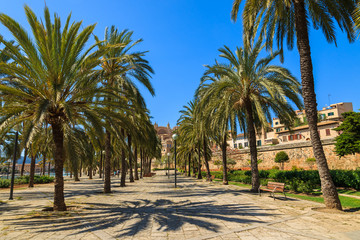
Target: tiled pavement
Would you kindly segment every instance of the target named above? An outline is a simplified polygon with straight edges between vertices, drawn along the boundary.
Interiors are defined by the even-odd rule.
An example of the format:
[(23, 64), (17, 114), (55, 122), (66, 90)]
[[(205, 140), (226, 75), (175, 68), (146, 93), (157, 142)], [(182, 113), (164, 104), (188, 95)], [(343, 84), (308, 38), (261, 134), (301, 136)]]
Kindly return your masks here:
[(88, 180), (84, 178), (80, 182), (66, 181), (65, 188), (67, 205), (71, 207), (71, 211), (64, 213), (56, 213), (40, 211), (46, 206), (51, 206), (53, 184), (39, 185), (32, 189), (15, 189), (15, 196), (16, 200), (8, 201), (8, 190), (0, 190), (0, 239), (137, 239), (173, 239), (177, 240), (188, 239), (360, 239), (360, 213), (325, 213), (311, 210), (315, 207), (322, 207), (321, 204), (293, 199), (280, 199), (274, 200), (266, 194), (261, 196), (250, 194), (247, 190), (234, 186), (223, 186), (216, 183), (210, 183), (196, 180), (182, 176), (178, 177), (178, 188), (174, 190), (173, 177), (169, 180), (164, 172), (158, 172), (155, 177), (143, 179), (134, 183), (127, 183), (127, 187), (120, 189), (118, 177), (113, 179), (113, 194), (102, 194), (102, 183), (100, 179)]

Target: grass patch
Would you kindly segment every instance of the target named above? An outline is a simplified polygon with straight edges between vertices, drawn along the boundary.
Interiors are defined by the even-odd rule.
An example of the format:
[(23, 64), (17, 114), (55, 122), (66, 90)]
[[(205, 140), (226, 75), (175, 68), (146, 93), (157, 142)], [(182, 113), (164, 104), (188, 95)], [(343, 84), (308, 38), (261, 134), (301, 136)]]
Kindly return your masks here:
[[(251, 185), (245, 184), (239, 182), (235, 182), (229, 181), (228, 182), (229, 185), (233, 185), (241, 187), (250, 189), (251, 187)], [(218, 182), (222, 182), (222, 180), (214, 179), (214, 181)]]
[[(313, 195), (305, 195), (301, 194), (289, 193), (285, 192), (287, 196), (299, 199), (317, 202), (320, 203), (324, 203), (324, 199), (320, 196), (322, 192), (315, 192), (311, 194)], [(360, 208), (360, 199), (357, 199), (349, 197), (343, 196), (339, 196), (343, 208), (352, 209)], [(349, 194), (353, 195), (360, 196), (360, 192), (354, 191), (355, 190), (338, 189), (339, 194), (340, 193)], [(251, 188), (251, 185), (237, 182), (229, 182), (230, 185), (233, 185), (246, 188)], [(218, 179), (214, 179), (215, 182), (222, 182), (222, 180)]]
[[(341, 203), (344, 208), (360, 208), (360, 199), (357, 199), (349, 197), (343, 196), (339, 196), (340, 200)], [(324, 203), (324, 201), (323, 197), (318, 196), (304, 195), (297, 194), (291, 193), (286, 193), (287, 196), (297, 198), (299, 199), (312, 201), (320, 203)]]
[(337, 189), (338, 193), (352, 195), (356, 196), (360, 196), (360, 191), (358, 191), (350, 189), (338, 189), (338, 191)]

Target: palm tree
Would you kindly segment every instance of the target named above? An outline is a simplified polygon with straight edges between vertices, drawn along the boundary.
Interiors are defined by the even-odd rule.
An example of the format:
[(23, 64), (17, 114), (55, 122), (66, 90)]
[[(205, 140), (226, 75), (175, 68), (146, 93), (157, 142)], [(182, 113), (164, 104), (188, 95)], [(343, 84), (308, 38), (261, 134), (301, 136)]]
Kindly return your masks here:
[(287, 69), (269, 64), (280, 52), (275, 52), (259, 60), (259, 54), (263, 48), (261, 38), (252, 46), (248, 45), (243, 48), (237, 48), (234, 53), (227, 47), (219, 49), (220, 55), (227, 63), (223, 64), (216, 63), (214, 66), (208, 66), (198, 92), (201, 100), (213, 106), (209, 108), (217, 111), (217, 115), (213, 114), (222, 125), (221, 129), (224, 133), (222, 134), (223, 142), (222, 147), (224, 152), (226, 150), (227, 124), (233, 129), (236, 121), (238, 121), (240, 126), (246, 126), (246, 133), (249, 137), (251, 160), (252, 184), (252, 191), (258, 191), (260, 182), (257, 164), (256, 131), (259, 127), (268, 128), (268, 122), (271, 121), (271, 112), (275, 113), (285, 123), (289, 123), (295, 114), (293, 109), (288, 101), (294, 102), (299, 109), (303, 106), (299, 97), (300, 89), (300, 84), (296, 79)]
[[(93, 69), (102, 63), (101, 58), (108, 49), (103, 48), (99, 50), (95, 50), (96, 45), (86, 48), (89, 39), (96, 25), (85, 26), (82, 31), (82, 22), (74, 22), (70, 24), (70, 14), (61, 30), (61, 20), (56, 14), (52, 23), (49, 10), (46, 6), (44, 12), (45, 19), (40, 21), (29, 7), (25, 5), (25, 11), (33, 36), (27, 33), (22, 26), (6, 14), (0, 14), (0, 21), (13, 35), (18, 48), (13, 47), (10, 43), (2, 39), (1, 43), (9, 47), (9, 55), (16, 65), (4, 63), (0, 63), (0, 67), (7, 76), (1, 80), (0, 89), (1, 98), (7, 98), (7, 105), (1, 107), (0, 130), (0, 135), (10, 130), (15, 125), (26, 121), (28, 126), (24, 133), (24, 142), (30, 142), (37, 130), (46, 122), (51, 126), (53, 140), (54, 144), (53, 153), (55, 165), (55, 179), (54, 210), (65, 211), (66, 207), (64, 199), (63, 165), (65, 160), (64, 135), (71, 126), (81, 125), (87, 128), (93, 128), (98, 131), (100, 136), (103, 124), (102, 119), (116, 117), (116, 113), (110, 112), (106, 107), (113, 104), (105, 99), (110, 95), (109, 91), (99, 86), (99, 72)], [(115, 94), (111, 93), (112, 98), (117, 98)]]
[[(188, 105), (183, 107), (184, 109), (180, 111), (181, 115), (178, 121), (179, 129), (178, 128), (179, 138), (178, 142), (179, 144), (179, 149), (180, 157), (184, 159), (189, 155), (193, 156), (196, 154), (198, 157), (198, 179), (202, 179), (201, 170), (201, 149), (202, 137), (198, 131), (198, 126), (200, 119), (197, 118), (196, 111), (198, 100), (189, 101)], [(195, 174), (195, 169), (193, 169), (193, 173)]]
[[(325, 205), (330, 208), (342, 209), (335, 186), (332, 180), (317, 128), (317, 107), (316, 96), (314, 88), (314, 79), (309, 37), (309, 27), (311, 22), (316, 29), (321, 29), (329, 43), (336, 43), (335, 26), (334, 22), (338, 23), (341, 30), (346, 32), (349, 42), (354, 41), (354, 34), (352, 14), (354, 12), (357, 1), (351, 0), (331, 0), (307, 1), (303, 0), (281, 1), (272, 1), (268, 0), (264, 1), (247, 0), (244, 7), (243, 18), (244, 32), (252, 32), (261, 23), (261, 35), (266, 36), (266, 42), (268, 49), (272, 48), (274, 39), (276, 39), (277, 46), (282, 51), (285, 38), (289, 49), (293, 49), (295, 36), (300, 57), (300, 65), (302, 84), (302, 95), (304, 99), (305, 111), (307, 116), (314, 155), (316, 159), (321, 181), (322, 192), (324, 196)], [(240, 5), (243, 0), (233, 0), (232, 19), (236, 21)]]
[[(104, 61), (102, 65), (104, 82), (103, 82), (106, 87), (111, 88), (117, 87), (121, 89), (124, 84), (133, 84), (132, 79), (135, 79), (145, 86), (153, 96), (154, 94), (154, 90), (149, 80), (153, 71), (148, 62), (148, 61), (143, 58), (146, 52), (131, 52), (133, 48), (143, 41), (140, 39), (134, 42), (132, 39), (133, 32), (126, 30), (119, 32), (113, 25), (110, 29), (106, 28), (105, 31), (105, 42), (101, 42), (97, 37), (96, 39), (100, 46), (100, 48), (107, 48), (111, 45), (111, 51), (108, 51), (104, 57)], [(111, 150), (110, 146), (111, 142), (111, 133), (109, 129), (106, 130), (105, 149), (105, 171), (104, 192), (107, 193), (111, 192), (110, 177), (110, 172), (111, 168), (110, 164), (111, 158)], [(126, 184), (123, 181), (122, 185)]]

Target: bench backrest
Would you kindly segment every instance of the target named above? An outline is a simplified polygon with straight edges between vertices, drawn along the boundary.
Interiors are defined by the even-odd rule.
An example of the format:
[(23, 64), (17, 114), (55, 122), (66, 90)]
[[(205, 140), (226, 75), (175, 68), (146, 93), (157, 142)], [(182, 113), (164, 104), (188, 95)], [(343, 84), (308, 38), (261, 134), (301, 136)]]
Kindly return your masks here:
[(268, 182), (267, 187), (268, 189), (272, 190), (276, 188), (278, 190), (283, 191), (285, 186), (285, 183), (272, 182)]

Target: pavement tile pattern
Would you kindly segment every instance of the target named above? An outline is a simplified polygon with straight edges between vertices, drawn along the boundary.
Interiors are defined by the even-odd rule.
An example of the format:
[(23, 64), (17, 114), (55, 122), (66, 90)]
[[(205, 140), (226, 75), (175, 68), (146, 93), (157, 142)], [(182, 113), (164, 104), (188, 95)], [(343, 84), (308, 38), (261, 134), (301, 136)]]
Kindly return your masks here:
[(53, 190), (53, 184), (38, 185), (32, 189), (24, 188), (15, 190), (15, 200), (11, 201), (7, 200), (9, 195), (8, 190), (0, 190), (0, 239), (87, 239), (128, 239), (145, 240), (154, 239), (158, 240), (167, 239), (181, 240), (186, 239), (200, 240), (205, 239), (240, 239), (244, 240), (261, 239), (360, 239), (360, 213), (327, 213), (314, 211), (313, 208), (322, 207), (322, 204), (290, 198), (284, 199), (280, 194), (275, 201), (266, 194), (259, 196), (236, 186), (224, 186), (217, 183), (211, 183), (182, 176), (178, 176), (178, 188), (174, 189), (174, 175), (169, 178), (165, 175), (165, 171), (158, 171), (154, 177), (142, 179), (133, 183), (127, 183), (126, 188), (121, 188), (118, 177), (112, 179), (112, 194), (102, 194), (103, 183), (101, 179), (97, 178), (90, 180), (83, 177), (79, 183), (69, 179), (65, 182), (65, 191), (66, 203), (70, 210), (66, 212), (56, 212), (42, 211), (43, 208), (52, 206)]

